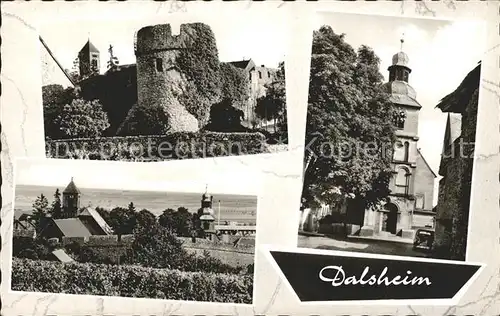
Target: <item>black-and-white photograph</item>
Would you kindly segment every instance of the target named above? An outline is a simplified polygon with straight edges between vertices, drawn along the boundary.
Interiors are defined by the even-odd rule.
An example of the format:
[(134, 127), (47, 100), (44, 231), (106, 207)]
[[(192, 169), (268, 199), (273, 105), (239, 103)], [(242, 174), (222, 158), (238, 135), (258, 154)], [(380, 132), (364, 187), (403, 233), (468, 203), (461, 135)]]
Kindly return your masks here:
[[(261, 19), (258, 15), (244, 15), (229, 18), (223, 23), (192, 22), (182, 23), (176, 20), (169, 20), (154, 22), (130, 20), (107, 21), (85, 20), (44, 25), (40, 31), (43, 85), (43, 112), (47, 157), (102, 160), (153, 161), (267, 153), (286, 151), (288, 145), (285, 79), (286, 28), (272, 20)], [(262, 33), (253, 27), (257, 23)]]
[(333, 13), (321, 13), (313, 35), (305, 146), (304, 179), (298, 238), (298, 247), (456, 260), (465, 260), (468, 230), (469, 210), (481, 63), (486, 36), (484, 24), (476, 21), (458, 21)]
[[(201, 167), (189, 167), (200, 176), (193, 175), (190, 180), (162, 180), (175, 173), (171, 168), (157, 168), (152, 163), (132, 168), (122, 163), (107, 165), (79, 160), (28, 160), (18, 160), (16, 171), (12, 250), (12, 264), (11, 287), (13, 291), (77, 294), (247, 304), (252, 304), (256, 228), (258, 180), (247, 172), (212, 170), (205, 170)], [(233, 182), (234, 176), (244, 177), (246, 181)]]

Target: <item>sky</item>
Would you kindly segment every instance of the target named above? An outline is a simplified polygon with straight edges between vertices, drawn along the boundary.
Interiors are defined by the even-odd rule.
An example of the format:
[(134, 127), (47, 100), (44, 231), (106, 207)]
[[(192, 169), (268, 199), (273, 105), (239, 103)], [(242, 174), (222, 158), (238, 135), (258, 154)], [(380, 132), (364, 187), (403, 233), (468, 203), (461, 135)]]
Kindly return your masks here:
[[(204, 192), (207, 186), (211, 194), (258, 195), (261, 186), (260, 175), (238, 162), (219, 164), (215, 163), (213, 159), (204, 159), (197, 162), (191, 161), (180, 161), (165, 163), (137, 163), (117, 162), (98, 162), (86, 160), (60, 159), (19, 159), (16, 164), (14, 174), (16, 185), (29, 185), (65, 187), (72, 178), (82, 188), (94, 188), (128, 190), (136, 190), (160, 192), (182, 192), (197, 193)], [(234, 181), (234, 179), (244, 179), (241, 181)]]
[[(75, 58), (89, 38), (100, 52), (101, 58), (101, 72), (106, 71), (106, 63), (109, 57), (108, 51), (109, 45), (113, 46), (114, 55), (118, 57), (120, 64), (126, 64), (135, 63), (134, 46), (134, 35), (140, 28), (151, 25), (168, 23), (176, 25), (176, 21), (170, 21), (156, 14), (147, 19), (136, 20), (126, 19), (109, 21), (105, 20), (87, 19), (83, 17), (79, 20), (75, 19), (44, 25), (40, 28), (40, 34), (63, 67), (71, 69)], [(279, 62), (284, 61), (287, 41), (286, 23), (280, 23), (281, 16), (268, 16), (265, 11), (262, 16), (252, 13), (240, 14), (232, 16), (226, 16), (221, 20), (202, 20), (211, 27), (216, 39), (220, 60), (226, 62), (252, 58), (257, 65), (265, 65), (269, 67), (277, 67)]]
[(412, 70), (409, 79), (409, 83), (416, 91), (418, 101), (422, 106), (419, 116), (419, 137), (418, 146), (434, 172), (438, 173), (446, 120), (447, 115), (435, 107), (443, 97), (455, 90), (464, 78), (480, 61), (485, 50), (486, 30), (484, 23), (470, 20), (453, 21), (429, 19), (422, 19), (366, 15), (331, 13), (321, 13), (314, 28), (318, 29), (322, 25), (330, 25), (337, 34), (345, 33), (345, 41), (356, 49), (363, 44), (372, 48), (381, 60), (381, 72), (387, 82), (388, 78), (388, 67), (392, 62), (392, 56), (401, 50), (400, 38), (404, 37), (403, 50), (409, 57), (409, 66)]

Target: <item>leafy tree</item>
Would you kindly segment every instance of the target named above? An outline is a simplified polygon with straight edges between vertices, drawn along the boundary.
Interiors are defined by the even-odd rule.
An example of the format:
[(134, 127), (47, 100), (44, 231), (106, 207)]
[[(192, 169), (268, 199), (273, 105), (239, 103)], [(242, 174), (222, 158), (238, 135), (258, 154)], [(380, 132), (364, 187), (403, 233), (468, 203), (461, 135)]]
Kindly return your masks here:
[(135, 213), (136, 209), (134, 204), (132, 203), (134, 202), (130, 202), (127, 208), (130, 213)]
[(58, 118), (62, 111), (65, 104), (70, 104), (77, 96), (77, 92), (72, 88), (64, 89), (61, 85), (51, 84), (42, 87), (43, 112), (44, 118), (44, 122), (45, 136), (52, 139), (57, 139), (62, 137)]
[(127, 234), (132, 234), (134, 229), (136, 220), (134, 212), (132, 212), (128, 209), (120, 207), (115, 207), (117, 208), (112, 209), (109, 216), (108, 224), (113, 228), (114, 232), (118, 235), (118, 239), (121, 240), (121, 236)]
[(117, 133), (122, 136), (152, 135), (163, 135), (168, 133), (170, 129), (169, 119), (163, 107), (159, 106), (154, 106), (134, 105), (123, 122), (119, 127)]
[(51, 212), (52, 218), (57, 219), (62, 218), (62, 211), (61, 194), (58, 188), (55, 192), (54, 195), (54, 199), (51, 206)]
[(159, 216), (158, 221), (161, 226), (171, 230), (175, 232), (174, 223), (174, 215), (176, 211), (173, 209), (169, 208), (165, 210), (164, 210), (162, 214)]
[(182, 244), (169, 229), (167, 229), (156, 223), (149, 227), (139, 227), (134, 232), (134, 240), (127, 255), (126, 262), (133, 264), (139, 264), (146, 267), (175, 269), (181, 267), (184, 263), (184, 259), (187, 255), (186, 251), (182, 248)]
[(260, 118), (268, 121), (273, 120), (274, 122), (274, 132), (277, 132), (277, 123), (282, 127), (286, 127), (286, 105), (285, 74), (284, 63), (280, 62), (278, 71), (277, 71), (273, 82), (266, 85), (266, 91), (265, 95), (259, 98), (256, 105), (255, 110), (256, 115)]
[(142, 209), (141, 211), (136, 214), (136, 227), (146, 227), (146, 228), (156, 224), (156, 216), (152, 213), (146, 209)]
[(175, 214), (174, 212), (174, 229), (178, 236), (182, 236), (187, 237), (191, 236), (191, 230), (192, 216), (189, 212), (187, 208), (181, 207), (180, 206)]
[(20, 258), (26, 258), (34, 260), (49, 260), (51, 252), (46, 240), (44, 239), (36, 239), (24, 237), (20, 237), (14, 236), (12, 246), (12, 256)]
[(109, 126), (107, 115), (103, 110), (101, 104), (96, 100), (90, 101), (86, 101), (82, 99), (75, 99), (69, 104), (64, 105), (61, 110), (56, 119), (56, 123), (59, 127), (62, 138), (77, 138), (98, 137), (102, 136), (102, 134)]
[(232, 105), (232, 101), (229, 99), (225, 99), (220, 102), (213, 105), (210, 110), (210, 118), (209, 123), (205, 127), (206, 130), (218, 132), (242, 132), (248, 130), (241, 124), (243, 117), (244, 119), (244, 114), (242, 110), (238, 109)]
[(314, 32), (311, 64), (306, 139), (303, 201), (307, 206), (319, 202), (330, 203), (339, 196), (351, 195), (368, 206), (375, 204), (389, 193), (388, 184), (392, 174), (390, 166), (392, 155), (392, 147), (395, 140), (393, 122), (387, 119), (393, 117), (394, 109), (386, 94), (381, 87), (383, 78), (379, 71), (379, 59), (371, 49), (362, 45), (357, 52), (344, 41), (344, 35), (335, 34), (331, 27), (325, 26)]
[(32, 215), (31, 213), (31, 218), (33, 221), (36, 228), (37, 232), (41, 232), (39, 231), (44, 228), (42, 227), (43, 223), (43, 219), (46, 218), (49, 213), (49, 204), (47, 199), (42, 193), (39, 197), (38, 196), (32, 206), (33, 210)]

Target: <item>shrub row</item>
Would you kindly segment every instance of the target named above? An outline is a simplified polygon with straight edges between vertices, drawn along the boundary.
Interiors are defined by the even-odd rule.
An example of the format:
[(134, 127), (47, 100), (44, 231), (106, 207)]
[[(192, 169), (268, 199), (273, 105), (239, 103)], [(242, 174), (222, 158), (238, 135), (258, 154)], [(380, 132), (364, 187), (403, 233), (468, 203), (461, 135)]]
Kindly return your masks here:
[(164, 135), (132, 136), (118, 137), (85, 138), (57, 140), (46, 139), (46, 153), (48, 158), (66, 158), (100, 160), (152, 161), (170, 160), (227, 156), (236, 155), (265, 153), (269, 152), (264, 135), (260, 133), (230, 133), (208, 132), (177, 132)]
[(13, 258), (12, 267), (12, 290), (22, 291), (79, 294), (164, 299), (239, 303), (252, 304), (253, 275), (240, 275), (218, 274), (202, 272), (185, 272), (177, 270), (157, 269), (132, 266), (113, 266), (100, 264), (82, 263), (65, 263)]

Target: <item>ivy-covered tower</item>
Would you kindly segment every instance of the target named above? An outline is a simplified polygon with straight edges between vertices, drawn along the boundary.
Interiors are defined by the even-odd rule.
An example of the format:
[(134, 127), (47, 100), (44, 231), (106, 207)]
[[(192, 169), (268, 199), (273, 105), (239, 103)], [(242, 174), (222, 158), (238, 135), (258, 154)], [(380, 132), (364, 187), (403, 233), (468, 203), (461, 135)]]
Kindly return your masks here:
[(73, 218), (77, 216), (77, 213), (80, 208), (80, 200), (81, 192), (75, 184), (72, 177), (71, 180), (63, 192), (63, 214), (62, 218)]

